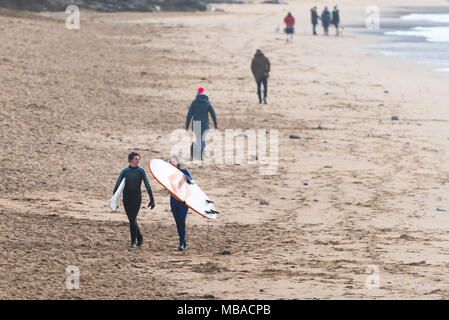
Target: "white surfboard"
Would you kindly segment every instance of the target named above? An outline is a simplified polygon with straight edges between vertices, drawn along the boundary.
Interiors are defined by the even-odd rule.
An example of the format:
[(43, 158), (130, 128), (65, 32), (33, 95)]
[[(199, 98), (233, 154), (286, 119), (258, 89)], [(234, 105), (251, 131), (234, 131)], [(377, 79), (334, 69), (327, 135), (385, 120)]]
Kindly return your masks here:
[(124, 197), (123, 196), (123, 190), (125, 186), (125, 182), (126, 178), (123, 178), (118, 188), (114, 194), (109, 201), (109, 206), (111, 207), (112, 211), (115, 211), (118, 207), (120, 202), (120, 198)]
[(184, 174), (179, 170), (165, 161), (158, 159), (152, 159), (149, 164), (149, 170), (153, 177), (171, 194), (178, 200), (183, 202), (185, 201), (187, 206), (194, 211), (204, 217), (211, 219), (216, 219), (216, 211), (212, 201), (207, 196), (200, 188), (197, 184), (188, 184)]

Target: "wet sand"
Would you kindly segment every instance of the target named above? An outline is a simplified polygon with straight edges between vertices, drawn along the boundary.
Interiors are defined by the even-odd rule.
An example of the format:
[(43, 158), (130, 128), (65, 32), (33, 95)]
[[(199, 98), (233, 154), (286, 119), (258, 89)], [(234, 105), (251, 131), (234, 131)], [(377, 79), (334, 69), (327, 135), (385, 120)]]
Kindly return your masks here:
[[(0, 10), (0, 147), (0, 262), (0, 299), (43, 299), (294, 299), (309, 298), (332, 299), (359, 299), (448, 298), (447, 269), (449, 262), (449, 210), (447, 201), (449, 169), (445, 151), (449, 145), (447, 76), (410, 62), (388, 58), (359, 48), (376, 39), (347, 28), (341, 38), (310, 35), (309, 10), (313, 2), (293, 2), (289, 5), (215, 5), (227, 12), (187, 13), (128, 13), (106, 14), (82, 12), (81, 31), (67, 31), (64, 26), (65, 13), (27, 14)], [(276, 175), (260, 175), (259, 165), (192, 165), (187, 167), (221, 212), (217, 220), (210, 223), (193, 213), (187, 217), (188, 252), (177, 252), (177, 236), (167, 193), (150, 177), (157, 205), (153, 211), (142, 207), (139, 216), (145, 239), (143, 249), (128, 250), (129, 227), (122, 207), (113, 214), (107, 204), (120, 170), (127, 166), (126, 157), (131, 150), (141, 153), (145, 170), (151, 158), (167, 158), (173, 143), (169, 140), (172, 130), (183, 128), (187, 109), (199, 86), (205, 87), (217, 112), (220, 129), (279, 129), (279, 167)], [(272, 63), (267, 106), (257, 104), (256, 89), (249, 67), (255, 49), (262, 48)], [(361, 24), (368, 1), (341, 1), (343, 24)], [(295, 42), (287, 46), (284, 34), (274, 32), (287, 11), (298, 12)], [(66, 290), (66, 266), (76, 265), (81, 271), (80, 290)], [(366, 289), (367, 269), (372, 264), (380, 270), (380, 289)], [(398, 5), (418, 6), (420, 1), (398, 1)], [(429, 5), (442, 6), (445, 1), (431, 1)]]

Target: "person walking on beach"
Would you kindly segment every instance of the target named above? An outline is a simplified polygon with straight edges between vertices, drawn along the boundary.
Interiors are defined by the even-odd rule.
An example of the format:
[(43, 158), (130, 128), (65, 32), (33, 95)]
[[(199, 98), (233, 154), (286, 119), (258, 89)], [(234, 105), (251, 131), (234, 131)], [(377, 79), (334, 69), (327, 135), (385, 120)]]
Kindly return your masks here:
[(213, 107), (210, 102), (209, 98), (204, 92), (204, 88), (200, 87), (198, 90), (197, 95), (195, 99), (192, 103), (188, 111), (185, 127), (187, 131), (193, 118), (192, 129), (196, 138), (195, 144), (192, 144), (191, 151), (191, 158), (198, 160), (203, 159), (204, 155), (204, 150), (206, 146), (204, 132), (210, 128), (209, 119), (209, 112), (211, 116), (214, 123), (215, 129), (217, 129), (217, 120), (215, 111)]
[(123, 179), (125, 178), (125, 184), (123, 192), (123, 201), (125, 210), (130, 224), (131, 242), (131, 247), (133, 248), (140, 247), (143, 242), (143, 237), (141, 233), (137, 219), (137, 216), (139, 212), (142, 200), (141, 189), (141, 183), (144, 182), (147, 191), (150, 198), (149, 206), (152, 210), (155, 206), (155, 203), (151, 188), (145, 171), (143, 168), (139, 167), (140, 155), (135, 152), (131, 152), (128, 156), (129, 166), (121, 171), (116, 183), (113, 194), (114, 194), (119, 187)]
[(267, 92), (268, 80), (270, 69), (270, 61), (263, 53), (260, 49), (257, 49), (255, 55), (252, 60), (251, 65), (251, 69), (254, 77), (257, 84), (257, 92), (259, 100), (259, 104), (263, 103), (262, 102), (261, 87), (263, 83), (264, 88), (264, 92), (263, 99), (264, 103), (267, 104)]
[[(170, 197), (170, 206), (177, 228), (179, 239), (179, 244), (178, 251), (184, 251), (187, 249), (186, 232), (186, 219), (188, 212), (188, 208), (185, 204), (185, 202), (180, 201), (172, 195)], [(194, 181), (189, 172), (185, 169), (181, 169), (181, 164), (178, 157), (175, 155), (170, 156), (170, 164), (180, 170), (184, 175), (188, 184), (194, 184)]]
[(313, 27), (313, 35), (317, 35), (316, 28), (318, 21), (320, 18), (317, 12), (317, 8), (315, 5), (311, 10), (311, 20)]
[(333, 10), (332, 13), (332, 24), (335, 26), (336, 30), (336, 36), (339, 36), (339, 29), (340, 19), (339, 10), (337, 5), (335, 5)]
[(293, 42), (293, 38), (294, 30), (295, 19), (292, 15), (291, 12), (288, 12), (287, 16), (284, 18), (284, 22), (286, 25), (285, 31), (287, 35), (287, 43), (289, 43), (289, 41)]
[(325, 7), (322, 13), (321, 18), (322, 23), (324, 31), (324, 35), (328, 36), (328, 29), (331, 22), (331, 16), (329, 11), (327, 7)]

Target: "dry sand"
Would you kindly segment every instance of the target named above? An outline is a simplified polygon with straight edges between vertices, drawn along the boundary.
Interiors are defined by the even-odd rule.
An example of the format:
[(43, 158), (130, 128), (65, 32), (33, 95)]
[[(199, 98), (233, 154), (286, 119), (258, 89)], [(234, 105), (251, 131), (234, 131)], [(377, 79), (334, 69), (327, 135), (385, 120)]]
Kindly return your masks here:
[[(0, 299), (186, 299), (209, 298), (228, 299), (449, 298), (448, 271), (449, 262), (449, 212), (437, 211), (438, 206), (448, 210), (449, 166), (445, 151), (449, 144), (448, 75), (431, 72), (427, 66), (390, 58), (360, 49), (363, 44), (375, 42), (376, 37), (355, 33), (356, 28), (346, 28), (343, 38), (310, 36), (309, 11), (313, 1), (289, 1), (291, 5), (216, 5), (227, 12), (189, 13), (128, 13), (106, 14), (82, 11), (81, 31), (67, 31), (64, 25), (65, 13), (27, 14), (0, 10), (0, 158)], [(184, 126), (186, 112), (198, 86), (205, 86), (217, 113), (220, 129), (279, 129), (279, 167), (276, 175), (262, 176), (257, 165), (191, 165), (188, 169), (222, 212), (216, 221), (208, 222), (195, 214), (188, 215), (187, 234), (190, 249), (185, 253), (177, 252), (177, 236), (167, 193), (151, 178), (157, 204), (155, 210), (141, 209), (139, 216), (146, 242), (141, 250), (128, 250), (129, 229), (123, 207), (113, 214), (106, 204), (120, 170), (127, 166), (126, 155), (132, 149), (142, 153), (144, 169), (151, 158), (166, 158), (171, 148), (170, 133)], [(261, 48), (272, 62), (268, 105), (258, 105), (249, 65), (256, 48)], [(372, 2), (351, 0), (339, 2), (344, 24), (364, 24), (364, 8)], [(288, 10), (298, 18), (294, 44), (287, 45), (283, 34), (274, 32)], [(76, 265), (81, 271), (80, 290), (66, 290), (66, 266)], [(375, 264), (380, 270), (380, 289), (366, 289), (367, 267)], [(396, 1), (395, 6), (419, 6), (421, 1)], [(446, 6), (446, 1), (432, 0), (425, 5)], [(391, 1), (376, 1), (386, 11)], [(400, 121), (391, 121), (391, 115), (399, 116)], [(288, 139), (295, 134), (302, 139)], [(315, 1), (320, 8), (326, 3)]]

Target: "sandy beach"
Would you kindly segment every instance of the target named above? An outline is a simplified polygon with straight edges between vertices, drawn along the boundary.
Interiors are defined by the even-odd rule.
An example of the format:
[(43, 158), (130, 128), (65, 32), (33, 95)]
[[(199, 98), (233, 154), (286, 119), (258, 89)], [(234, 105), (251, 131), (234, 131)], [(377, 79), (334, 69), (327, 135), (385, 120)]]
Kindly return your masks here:
[[(31, 13), (0, 10), (0, 299), (449, 299), (448, 269), (449, 265), (449, 164), (446, 151), (449, 145), (449, 73), (437, 73), (427, 66), (363, 49), (364, 45), (376, 43), (382, 36), (364, 33), (365, 9), (372, 1), (343, 0), (338, 2), (345, 31), (341, 37), (313, 35), (309, 10), (313, 6), (335, 5), (324, 1), (289, 1), (288, 5), (263, 4), (259, 1), (244, 5), (215, 4), (225, 12), (169, 13), (102, 13), (81, 10), (81, 30), (65, 29), (65, 12)], [(187, 110), (199, 87), (203, 85), (217, 113), (219, 130), (278, 129), (278, 168), (274, 175), (260, 175), (260, 164), (187, 164), (187, 168), (221, 213), (215, 221), (209, 221), (194, 213), (187, 216), (188, 251), (178, 253), (176, 227), (170, 210), (168, 193), (150, 176), (157, 207), (149, 211), (146, 192), (139, 215), (145, 241), (141, 249), (129, 250), (129, 224), (122, 205), (115, 213), (107, 205), (120, 171), (127, 166), (127, 153), (137, 150), (142, 156), (142, 167), (148, 171), (148, 162), (154, 158), (167, 159), (174, 144), (169, 138), (174, 130), (184, 128)], [(267, 105), (257, 103), (256, 86), (250, 71), (251, 58), (259, 47), (272, 62)], [(289, 10), (297, 19), (295, 41), (287, 45), (284, 34), (275, 30)], [(382, 12), (423, 6), (423, 0), (378, 1)], [(66, 290), (66, 266), (77, 266), (80, 271), (80, 290)], [(370, 288), (365, 285), (373, 265), (379, 272), (379, 288)], [(424, 4), (429, 7), (448, 7), (448, 1), (432, 0)]]

